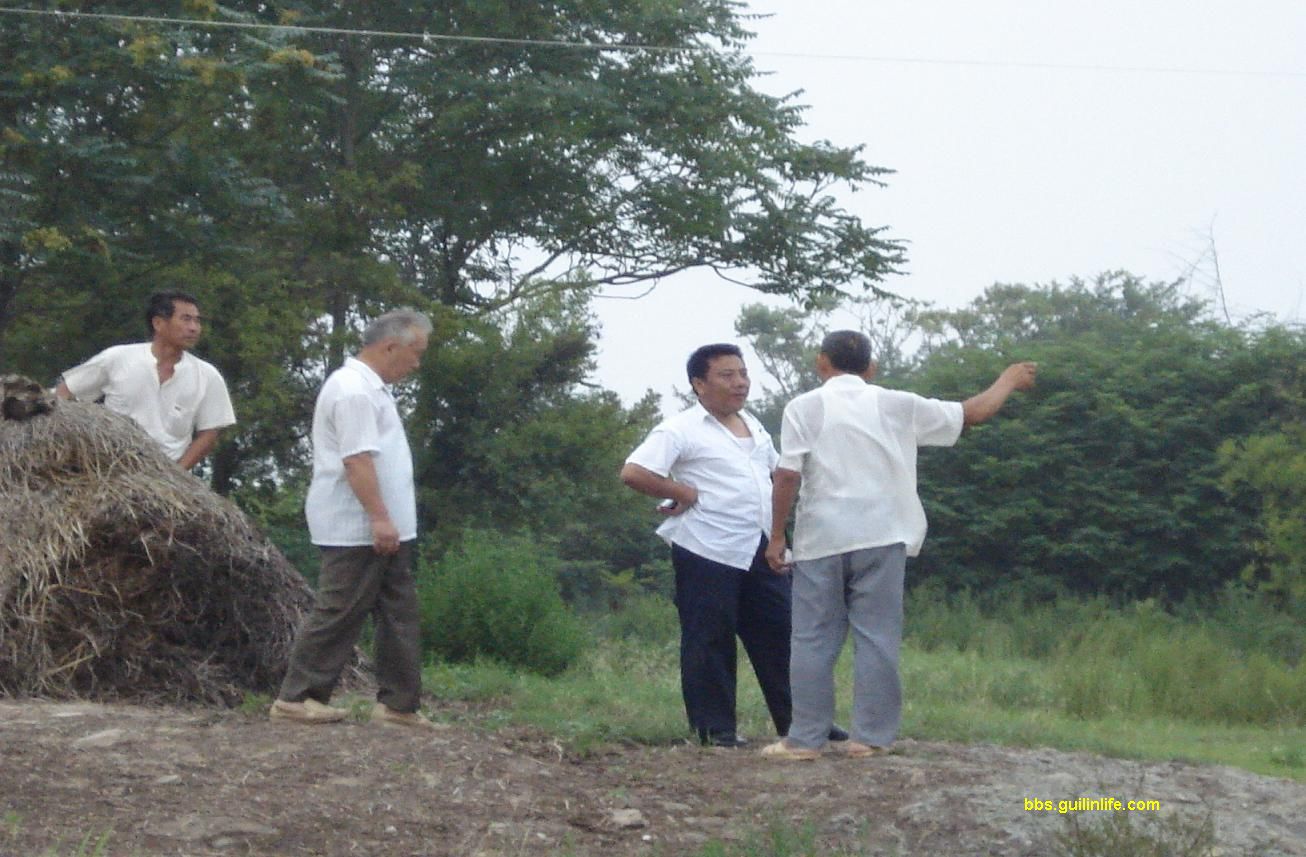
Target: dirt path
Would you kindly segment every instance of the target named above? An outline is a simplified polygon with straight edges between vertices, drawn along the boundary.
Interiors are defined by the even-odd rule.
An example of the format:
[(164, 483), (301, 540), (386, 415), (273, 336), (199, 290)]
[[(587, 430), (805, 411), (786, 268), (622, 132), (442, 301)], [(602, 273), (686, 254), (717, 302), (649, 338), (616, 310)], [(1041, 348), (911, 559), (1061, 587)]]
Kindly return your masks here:
[(105, 857), (121, 855), (662, 855), (695, 854), (710, 840), (739, 841), (779, 821), (810, 825), (823, 845), (888, 855), (1041, 855), (1065, 822), (1057, 812), (1026, 811), (1024, 799), (1110, 798), (1160, 801), (1160, 811), (1135, 816), (1213, 815), (1222, 854), (1306, 855), (1306, 785), (1225, 768), (1121, 761), (1079, 754), (905, 741), (894, 755), (862, 762), (832, 757), (809, 763), (778, 763), (749, 752), (699, 749), (691, 746), (618, 748), (587, 759), (570, 758), (547, 739), (450, 727), (422, 735), (354, 723), (305, 727), (234, 712), (0, 700), (0, 855), (91, 854), (78, 845), (108, 833)]

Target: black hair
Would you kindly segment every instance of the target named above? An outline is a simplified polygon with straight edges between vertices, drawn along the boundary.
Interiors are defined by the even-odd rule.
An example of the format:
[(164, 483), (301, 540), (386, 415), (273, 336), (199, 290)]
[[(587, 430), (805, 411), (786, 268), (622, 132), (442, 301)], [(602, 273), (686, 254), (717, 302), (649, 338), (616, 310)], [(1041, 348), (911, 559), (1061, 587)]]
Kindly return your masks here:
[(825, 354), (834, 368), (842, 372), (861, 375), (871, 366), (871, 346), (869, 338), (861, 332), (849, 330), (841, 330), (828, 333), (822, 341), (821, 353)]
[(155, 317), (166, 319), (171, 319), (175, 311), (175, 302), (190, 303), (198, 308), (199, 304), (197, 298), (187, 293), (173, 290), (156, 292), (150, 296), (147, 302), (145, 318), (148, 336), (153, 337), (154, 331), (152, 322)]
[(738, 346), (726, 343), (720, 343), (701, 346), (692, 353), (687, 362), (687, 373), (691, 386), (695, 378), (705, 379), (710, 367), (710, 361), (714, 358), (724, 356), (734, 356), (742, 359), (742, 352)]

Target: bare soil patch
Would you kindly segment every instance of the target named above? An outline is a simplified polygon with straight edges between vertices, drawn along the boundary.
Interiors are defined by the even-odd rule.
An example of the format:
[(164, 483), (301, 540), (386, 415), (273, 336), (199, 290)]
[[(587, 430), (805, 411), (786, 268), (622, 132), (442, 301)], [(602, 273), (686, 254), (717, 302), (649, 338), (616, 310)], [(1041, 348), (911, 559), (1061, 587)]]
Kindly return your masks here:
[(1050, 751), (903, 741), (894, 754), (865, 761), (826, 756), (814, 762), (776, 762), (749, 751), (708, 750), (686, 745), (663, 747), (619, 746), (585, 758), (571, 757), (546, 736), (449, 726), (427, 734), (359, 723), (304, 727), (228, 710), (0, 700), (0, 855), (78, 854), (80, 842), (109, 834), (103, 855), (649, 855), (697, 854), (708, 841), (740, 841), (757, 835), (776, 822), (810, 826), (822, 846), (889, 855), (1042, 855), (1065, 822), (1056, 812), (1026, 811), (1025, 798), (1159, 800), (1162, 814), (1213, 815), (1222, 854), (1306, 855), (1306, 785), (1225, 768), (1171, 763), (1142, 763)]

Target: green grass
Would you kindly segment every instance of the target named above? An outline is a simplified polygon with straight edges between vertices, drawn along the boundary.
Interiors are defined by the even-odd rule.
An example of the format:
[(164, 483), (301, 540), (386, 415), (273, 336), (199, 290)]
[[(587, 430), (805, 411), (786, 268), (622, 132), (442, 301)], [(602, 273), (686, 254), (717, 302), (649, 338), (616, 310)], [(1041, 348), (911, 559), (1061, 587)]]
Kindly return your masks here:
[[(1292, 662), (1306, 630), (1240, 604), (1178, 619), (1148, 604), (1119, 609), (1094, 601), (985, 609), (966, 599), (949, 602), (929, 595), (908, 605), (909, 637), (903, 651), (904, 737), (1085, 751), (1120, 757), (1228, 764), (1259, 773), (1306, 780), (1306, 661)], [(611, 741), (658, 745), (688, 740), (679, 687), (672, 608), (643, 604), (639, 626), (649, 633), (631, 634), (629, 625), (609, 621), (604, 627), (624, 630), (594, 643), (579, 663), (555, 678), (534, 677), (488, 661), (470, 665), (432, 664), (425, 673), (426, 686), (435, 699), (462, 703), (439, 710), (439, 716), (490, 729), (512, 726), (539, 730), (582, 754)], [(760, 740), (774, 733), (761, 696), (741, 652), (739, 694), (739, 731)], [(847, 649), (837, 669), (841, 722), (847, 723), (851, 684), (850, 653)], [(1236, 615), (1239, 621), (1226, 625), (1211, 616)]]
[[(86, 833), (76, 845), (66, 847), (61, 841), (40, 852), (40, 857), (107, 857), (112, 831), (104, 831), (98, 835), (91, 833)], [(7, 811), (0, 819), (0, 845), (5, 845), (6, 839), (11, 846), (22, 830), (23, 819), (21, 815), (12, 811)]]
[[(864, 849), (848, 850), (819, 840), (814, 829), (809, 825), (797, 826), (781, 823), (777, 823), (738, 842), (724, 843), (715, 841), (705, 844), (695, 857), (855, 857), (871, 853)], [(878, 848), (874, 853), (883, 854)]]
[(1091, 717), (1078, 716), (1056, 708), (1054, 683), (1058, 666), (1028, 661), (988, 659), (971, 653), (909, 651), (904, 652), (904, 735), (924, 740), (943, 740), (1083, 751), (1124, 758), (1176, 760), (1233, 765), (1259, 773), (1306, 781), (1306, 761), (1300, 748), (1306, 744), (1306, 728), (1294, 725), (1237, 725), (1108, 712)]

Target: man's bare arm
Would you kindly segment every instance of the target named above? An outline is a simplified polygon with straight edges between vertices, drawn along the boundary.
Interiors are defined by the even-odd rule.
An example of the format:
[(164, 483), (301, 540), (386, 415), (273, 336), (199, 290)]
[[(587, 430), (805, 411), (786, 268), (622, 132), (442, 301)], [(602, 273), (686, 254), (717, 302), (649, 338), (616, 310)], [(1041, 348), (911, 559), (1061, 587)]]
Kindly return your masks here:
[(777, 468), (772, 475), (772, 530), (769, 537), (766, 553), (766, 560), (774, 572), (781, 573), (787, 570), (787, 565), (784, 561), (784, 553), (786, 546), (785, 528), (801, 485), (801, 476), (799, 472), (783, 468)]
[(964, 425), (969, 426), (985, 422), (998, 412), (1012, 392), (1031, 389), (1035, 384), (1037, 364), (1032, 362), (1024, 362), (1009, 365), (986, 391), (963, 401)]
[(363, 452), (343, 458), (346, 478), (353, 492), (359, 500), (369, 518), (375, 553), (391, 556), (399, 551), (399, 534), (391, 519), (382, 497), (373, 459), (371, 453)]
[(621, 482), (633, 490), (651, 497), (675, 500), (676, 506), (664, 511), (670, 514), (679, 514), (696, 504), (698, 497), (697, 491), (693, 486), (661, 476), (639, 465), (632, 463), (626, 463), (620, 473)]
[(216, 447), (219, 436), (219, 429), (201, 430), (196, 433), (191, 443), (178, 461), (179, 466), (184, 470), (190, 471)]

